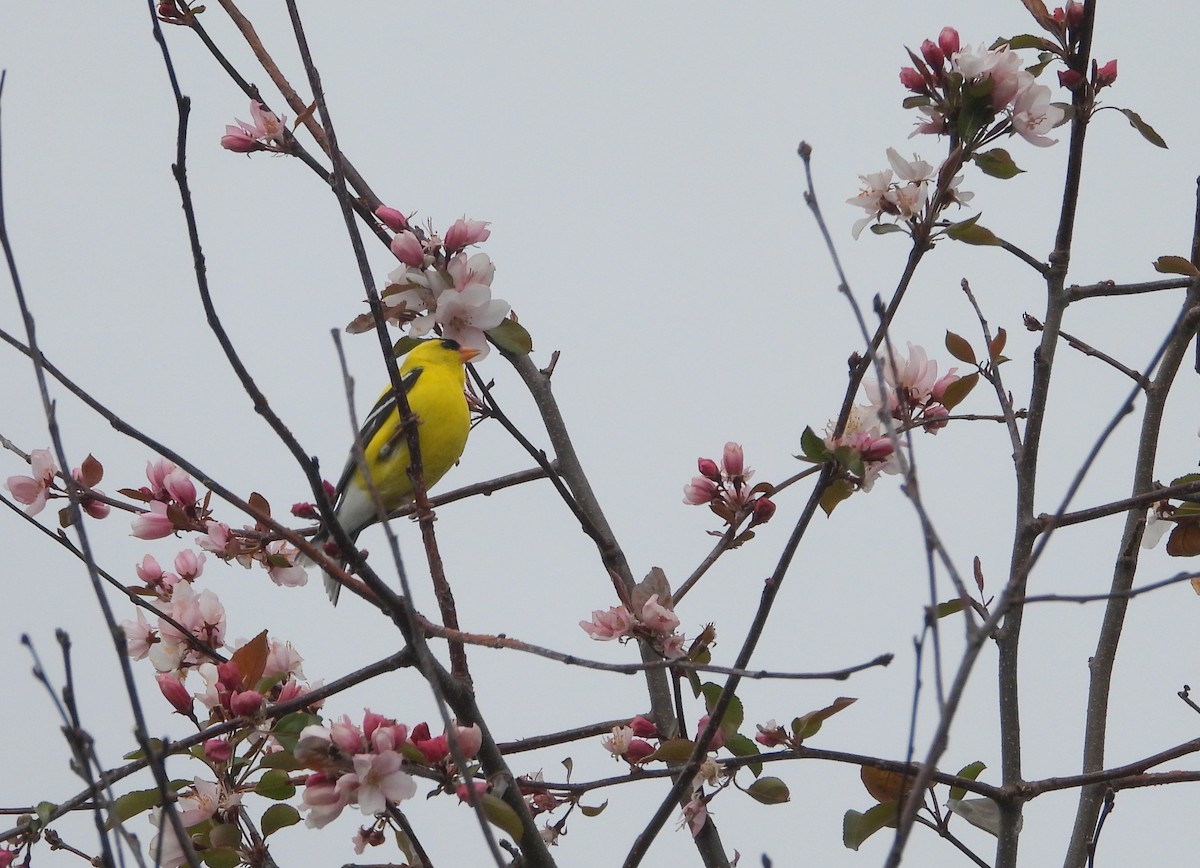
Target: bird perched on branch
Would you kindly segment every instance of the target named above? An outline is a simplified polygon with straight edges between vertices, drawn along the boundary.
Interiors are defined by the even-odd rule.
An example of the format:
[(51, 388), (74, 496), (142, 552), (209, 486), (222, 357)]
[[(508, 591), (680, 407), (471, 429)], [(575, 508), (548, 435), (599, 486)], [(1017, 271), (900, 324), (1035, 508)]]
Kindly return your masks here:
[[(464, 392), (465, 364), (480, 353), (475, 349), (463, 347), (453, 340), (437, 339), (424, 342), (409, 352), (400, 367), (400, 381), (412, 413), (418, 418), (421, 470), (425, 488), (431, 488), (458, 461), (464, 449), (470, 426), (470, 415)], [(358, 436), (364, 451), (364, 464), (379, 495), (386, 514), (411, 501), (413, 493), (408, 440), (401, 424), (394, 389), (389, 385), (365, 420)], [(365, 528), (379, 521), (381, 516), (352, 449), (335, 491), (335, 518), (353, 543)], [(342, 585), (330, 575), (325, 573), (325, 587), (332, 602), (336, 605)], [(324, 528), (311, 540), (316, 547), (326, 546), (331, 534)], [(334, 553), (344, 567), (345, 554)]]

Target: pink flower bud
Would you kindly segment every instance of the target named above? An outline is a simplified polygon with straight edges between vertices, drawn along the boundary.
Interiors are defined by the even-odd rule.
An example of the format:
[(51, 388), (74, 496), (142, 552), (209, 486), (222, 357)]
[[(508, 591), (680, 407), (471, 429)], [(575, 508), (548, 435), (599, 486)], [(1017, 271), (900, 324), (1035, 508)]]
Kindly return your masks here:
[(256, 691), (240, 691), (233, 694), (229, 703), (229, 708), (232, 713), (238, 716), (252, 716), (260, 710), (264, 702), (264, 696)]
[(165, 476), (163, 483), (166, 491), (172, 500), (185, 507), (190, 507), (194, 505), (197, 498), (197, 494), (195, 486), (187, 472), (177, 467)]
[(709, 458), (698, 458), (698, 469), (700, 474), (708, 479), (715, 481), (720, 481), (721, 477), (720, 471), (715, 461)]
[(1096, 61), (1093, 61), (1093, 80), (1097, 89), (1112, 85), (1115, 81), (1117, 77), (1117, 60), (1114, 59), (1102, 66), (1097, 66)]
[(1071, 0), (1066, 5), (1065, 9), (1068, 26), (1072, 28), (1077, 28), (1082, 25), (1084, 17), (1084, 4), (1075, 0)]
[(723, 452), (722, 463), (722, 467), (726, 475), (730, 477), (738, 477), (746, 475), (744, 469), (744, 460), (743, 449), (741, 445), (731, 441), (726, 443)]
[(160, 501), (152, 501), (147, 511), (137, 516), (131, 523), (131, 531), (133, 536), (146, 540), (160, 539), (172, 535), (175, 531), (174, 521), (167, 514), (167, 504)]
[(193, 697), (189, 694), (181, 681), (171, 673), (162, 673), (156, 676), (156, 680), (161, 692), (179, 714), (191, 715), (193, 704)]
[(919, 71), (912, 67), (903, 67), (900, 71), (899, 78), (902, 85), (907, 89), (918, 93), (923, 92), (926, 88), (926, 83), (924, 78)]
[(941, 69), (945, 59), (945, 54), (938, 44), (926, 38), (921, 45), (921, 53), (926, 61), (935, 71)]
[(470, 788), (465, 784), (459, 784), (456, 788), (456, 793), (461, 802), (466, 803), (470, 801), (468, 793), (473, 791), (475, 795), (475, 801), (478, 801), (480, 796), (487, 793), (490, 785), (485, 781), (472, 781)]
[(418, 749), (430, 764), (438, 764), (449, 755), (448, 741), (445, 735), (441, 735), (424, 741), (414, 742)]
[(416, 268), (422, 267), (424, 263), (424, 247), (415, 234), (406, 230), (395, 235), (391, 241), (390, 248), (395, 256), (406, 265)]
[(220, 138), (220, 146), (235, 153), (250, 153), (262, 149), (263, 145), (238, 127), (227, 124), (225, 135)]
[(894, 445), (890, 438), (885, 437), (874, 438), (869, 440), (863, 444), (860, 453), (862, 459), (866, 462), (875, 462), (884, 460), (894, 452)]
[(629, 724), (635, 735), (640, 738), (654, 738), (658, 736), (656, 725), (650, 720), (643, 716), (639, 715), (632, 719)]
[(427, 741), (431, 737), (429, 728), (427, 722), (423, 722), (416, 725), (412, 730), (410, 736), (410, 740), (414, 743), (421, 741)]
[(455, 252), (463, 249), (468, 246), (487, 240), (491, 236), (486, 221), (470, 220), (459, 218), (444, 235), (443, 243), (447, 251)]
[(754, 740), (768, 747), (774, 747), (788, 744), (788, 736), (784, 729), (776, 724), (774, 720), (770, 720), (764, 725), (755, 725), (758, 731)]
[(955, 28), (947, 26), (942, 29), (938, 37), (938, 44), (945, 57), (951, 57), (960, 50), (960, 37), (958, 32)]
[(365, 738), (370, 739), (374, 732), (381, 726), (386, 726), (392, 722), (383, 716), (369, 710), (365, 710), (362, 729)]
[(947, 390), (953, 383), (957, 382), (960, 378), (955, 372), (956, 368), (951, 370), (932, 385), (930, 392), (932, 399), (937, 402), (941, 402), (943, 399)]
[(393, 208), (382, 205), (375, 210), (375, 216), (379, 219), (394, 233), (398, 233), (409, 228), (408, 220), (403, 213)]
[(776, 510), (776, 505), (768, 498), (764, 496), (756, 499), (752, 507), (752, 511), (751, 526), (764, 524), (772, 518)]
[(111, 507), (108, 503), (89, 497), (85, 495), (81, 501), (80, 505), (83, 510), (92, 517), (99, 520), (107, 517), (111, 511)]
[(643, 739), (635, 738), (630, 741), (624, 757), (632, 764), (640, 764), (649, 756), (654, 753), (655, 747)]
[(233, 752), (232, 747), (226, 740), (219, 738), (212, 738), (205, 741), (203, 747), (206, 758), (215, 762), (220, 763), (228, 762), (231, 757)]
[(1082, 74), (1072, 69), (1065, 69), (1057, 72), (1059, 82), (1061, 86), (1069, 90), (1075, 90), (1082, 86), (1086, 80)]
[(205, 557), (189, 549), (179, 552), (174, 560), (174, 566), (176, 571), (183, 580), (192, 581), (202, 573), (205, 561)]
[(936, 434), (938, 430), (945, 427), (948, 423), (949, 410), (945, 407), (939, 404), (932, 404), (925, 408), (924, 413), (924, 422), (923, 427), (925, 431)]
[(474, 758), (478, 753), (482, 745), (482, 730), (476, 723), (468, 727), (456, 725), (456, 733), (459, 749), (466, 759)]
[(152, 585), (161, 581), (164, 574), (164, 571), (153, 556), (145, 555), (140, 565), (135, 566), (136, 572), (139, 579), (148, 584)]
[(348, 717), (343, 717), (341, 721), (333, 723), (330, 727), (330, 741), (347, 754), (357, 754), (363, 752), (365, 746), (363, 734), (357, 726), (351, 723)]
[(684, 503), (691, 505), (705, 505), (718, 497), (718, 489), (716, 483), (703, 476), (693, 477), (692, 482), (684, 487)]
[(309, 502), (298, 502), (293, 504), (290, 511), (293, 516), (301, 519), (312, 520), (317, 520), (319, 517), (319, 513), (315, 505)]

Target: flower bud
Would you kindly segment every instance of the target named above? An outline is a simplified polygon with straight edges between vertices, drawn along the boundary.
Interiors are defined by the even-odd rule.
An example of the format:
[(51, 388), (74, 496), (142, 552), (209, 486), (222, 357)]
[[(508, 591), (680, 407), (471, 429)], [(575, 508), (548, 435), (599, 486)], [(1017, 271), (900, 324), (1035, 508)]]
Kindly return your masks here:
[(938, 44), (926, 38), (921, 45), (921, 54), (933, 70), (940, 70), (945, 60), (945, 54)]
[(394, 255), (404, 264), (414, 268), (418, 268), (424, 266), (424, 247), (414, 233), (406, 230), (400, 232), (393, 237), (390, 247)]
[(716, 481), (720, 481), (721, 477), (719, 468), (715, 461), (709, 458), (699, 458), (697, 464), (699, 473), (704, 477), (710, 480)]
[[(456, 794), (462, 803), (467, 803), (473, 801), (478, 802), (480, 797), (488, 792), (489, 784), (485, 781), (472, 781), (470, 788), (465, 784), (459, 784), (456, 788)], [(469, 792), (473, 791), (475, 796), (474, 800), (469, 799)]]
[(205, 741), (203, 747), (206, 758), (218, 763), (228, 762), (232, 755), (232, 747), (226, 740), (219, 738), (212, 738)]
[(731, 441), (726, 443), (723, 451), (722, 468), (729, 477), (738, 477), (746, 475), (744, 468), (744, 455), (742, 446)]
[(260, 710), (264, 702), (264, 696), (256, 691), (240, 691), (233, 694), (229, 703), (230, 712), (238, 716), (252, 716)]
[(759, 497), (753, 504), (752, 511), (751, 526), (761, 525), (769, 521), (774, 515), (776, 510), (776, 506), (773, 501), (766, 497)]
[(938, 37), (938, 44), (943, 53), (946, 57), (951, 57), (960, 50), (960, 39), (958, 31), (955, 28), (947, 26), (942, 29)]
[(1071, 0), (1066, 5), (1065, 10), (1067, 23), (1070, 28), (1077, 28), (1082, 25), (1084, 17), (1084, 4), (1075, 0)]
[(635, 738), (630, 741), (624, 757), (632, 764), (640, 764), (649, 756), (654, 753), (655, 747), (643, 739)]
[(1113, 59), (1104, 65), (1099, 67), (1093, 59), (1093, 71), (1092, 75), (1094, 83), (1097, 89), (1112, 85), (1115, 81), (1117, 77), (1117, 60)]
[[(709, 743), (709, 749), (714, 751), (719, 749), (724, 746), (726, 737), (722, 728), (718, 727), (715, 731)], [(710, 719), (708, 715), (704, 715), (700, 719), (697, 725), (697, 736), (707, 728)]]
[(408, 221), (404, 214), (396, 209), (381, 205), (375, 211), (375, 216), (389, 228), (393, 233), (398, 233), (409, 228)]
[(658, 736), (656, 725), (652, 721), (641, 715), (632, 719), (629, 724), (635, 736), (642, 738), (653, 738)]
[(1059, 70), (1057, 74), (1060, 86), (1072, 91), (1076, 90), (1083, 85), (1086, 79), (1081, 73), (1071, 69)]
[(160, 673), (156, 678), (160, 691), (178, 713), (190, 716), (192, 712), (193, 699), (179, 679), (170, 673)]
[(899, 78), (902, 85), (909, 90), (920, 93), (925, 91), (926, 87), (926, 83), (924, 78), (919, 71), (912, 67), (903, 67), (900, 71)]

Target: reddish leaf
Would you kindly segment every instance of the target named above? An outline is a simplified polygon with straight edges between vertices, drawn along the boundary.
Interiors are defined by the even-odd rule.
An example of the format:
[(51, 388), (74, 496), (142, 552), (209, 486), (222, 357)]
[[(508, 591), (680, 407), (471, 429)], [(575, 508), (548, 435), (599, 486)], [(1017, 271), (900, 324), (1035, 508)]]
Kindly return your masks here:
[(1200, 521), (1179, 522), (1169, 536), (1166, 548), (1168, 555), (1175, 557), (1188, 557), (1200, 555)]
[(960, 335), (947, 330), (945, 338), (945, 346), (954, 358), (972, 365), (976, 364), (976, 357), (973, 349), (968, 341)]
[(82, 484), (88, 487), (94, 487), (102, 480), (104, 471), (102, 464), (89, 453), (81, 466), (81, 478)]
[(269, 651), (269, 645), (267, 637), (267, 631), (264, 630), (236, 651), (233, 655), (230, 662), (234, 664), (247, 689), (252, 689), (260, 680), (266, 665)]
[(943, 394), (942, 403), (948, 410), (952, 409), (963, 401), (976, 386), (980, 376), (977, 372), (957, 380), (948, 386)]

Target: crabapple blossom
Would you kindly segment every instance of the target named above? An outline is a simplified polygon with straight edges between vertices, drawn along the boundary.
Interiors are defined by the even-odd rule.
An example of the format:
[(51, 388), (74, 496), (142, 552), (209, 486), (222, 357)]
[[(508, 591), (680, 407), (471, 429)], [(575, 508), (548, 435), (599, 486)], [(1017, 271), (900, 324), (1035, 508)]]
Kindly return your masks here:
[(163, 673), (156, 676), (157, 683), (163, 695), (178, 713), (191, 717), (193, 704), (193, 698), (187, 691), (180, 679), (170, 673)]
[(448, 252), (457, 252), (471, 245), (485, 241), (491, 236), (487, 221), (469, 220), (464, 217), (459, 219), (446, 231), (443, 241), (444, 246)]
[(1064, 119), (1064, 110), (1050, 103), (1051, 91), (1045, 85), (1031, 84), (1016, 96), (1012, 110), (1012, 124), (1017, 133), (1027, 141), (1039, 147), (1047, 147), (1056, 143), (1056, 139), (1049, 138), (1043, 134), (1058, 125)]
[(374, 212), (375, 216), (391, 230), (395, 233), (399, 233), (410, 228), (408, 219), (403, 213), (396, 209), (386, 206), (381, 205)]
[(142, 609), (138, 608), (135, 613), (136, 620), (123, 620), (119, 625), (126, 638), (126, 644), (127, 654), (134, 660), (144, 659), (148, 656), (151, 646), (158, 641), (156, 631), (148, 623)]
[(31, 451), (29, 460), (32, 476), (17, 475), (7, 478), (6, 487), (17, 501), (25, 505), (27, 515), (36, 515), (44, 508), (50, 488), (57, 474), (57, 467), (49, 450), (37, 449)]
[(415, 780), (402, 770), (403, 760), (396, 751), (385, 751), (379, 754), (358, 754), (353, 757), (354, 774), (345, 776), (342, 780), (351, 777), (357, 777), (357, 798), (361, 811), (366, 815), (376, 815), (386, 810), (386, 803), (398, 803), (415, 796), (417, 788)]
[(707, 821), (709, 813), (706, 801), (701, 793), (696, 792), (682, 810), (682, 815), (679, 827), (688, 826), (693, 837), (697, 836)]
[(390, 244), (390, 248), (395, 256), (404, 264), (413, 268), (419, 268), (423, 266), (425, 261), (425, 248), (414, 233), (408, 230), (404, 230), (397, 233), (393, 238)]
[(147, 510), (134, 518), (131, 524), (131, 532), (134, 537), (146, 540), (160, 539), (174, 534), (176, 529), (173, 519), (168, 515), (168, 505), (164, 502), (155, 500), (150, 502)]
[(602, 610), (593, 610), (591, 621), (579, 621), (580, 625), (591, 638), (600, 641), (608, 641), (626, 636), (633, 626), (634, 618), (624, 605), (613, 607), (606, 611)]
[[(322, 828), (336, 818), (350, 802), (347, 794), (337, 789), (336, 780), (329, 777), (324, 773), (319, 772), (309, 776), (305, 781), (301, 802), (301, 809), (305, 811), (305, 825), (310, 828)], [(302, 730), (302, 736), (312, 727)]]
[(680, 620), (674, 612), (659, 603), (659, 594), (652, 594), (643, 606), (640, 619), (642, 623), (654, 631), (666, 634), (674, 631), (680, 625)]
[(638, 738), (633, 738), (630, 742), (627, 750), (625, 754), (626, 759), (632, 764), (636, 765), (641, 763), (649, 756), (654, 753), (655, 749), (653, 745), (642, 739)]
[(610, 734), (602, 738), (602, 746), (617, 758), (625, 755), (633, 739), (633, 729), (628, 726), (614, 726)]
[(265, 548), (266, 556), (265, 563), (269, 577), (276, 585), (286, 587), (300, 587), (307, 584), (307, 573), (304, 567), (294, 563), (299, 551), (285, 540), (276, 540), (267, 544)]
[(258, 150), (273, 150), (271, 143), (282, 144), (284, 139), (286, 116), (278, 117), (256, 100), (251, 102), (252, 124), (235, 118), (235, 125), (226, 125), (225, 134), (219, 142), (223, 148), (239, 153), (248, 153)]

